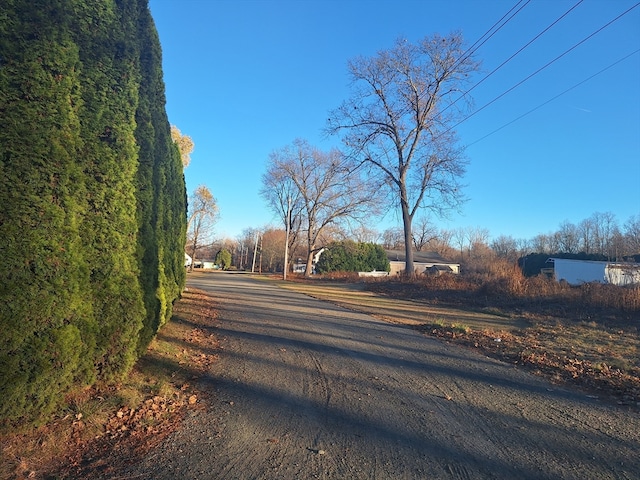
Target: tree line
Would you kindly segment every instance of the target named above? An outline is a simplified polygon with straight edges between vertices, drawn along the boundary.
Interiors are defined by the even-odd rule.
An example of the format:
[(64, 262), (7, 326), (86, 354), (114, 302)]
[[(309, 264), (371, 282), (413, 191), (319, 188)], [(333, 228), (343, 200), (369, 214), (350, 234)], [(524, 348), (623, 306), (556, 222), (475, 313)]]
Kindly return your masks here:
[[(526, 274), (533, 275), (539, 273), (542, 264), (551, 256), (597, 260), (628, 261), (640, 261), (640, 214), (632, 216), (620, 224), (613, 213), (596, 213), (574, 225), (578, 247), (567, 250), (559, 239), (567, 232), (570, 222), (564, 221), (556, 231), (526, 239), (519, 239), (505, 235), (492, 238), (488, 229), (480, 227), (439, 229), (429, 217), (418, 217), (414, 223), (411, 247), (414, 251), (430, 251), (435, 252), (447, 259), (461, 264), (464, 271), (481, 271), (491, 260), (500, 259), (515, 264), (528, 256)], [(213, 240), (199, 252), (200, 258), (214, 259), (219, 251), (228, 252), (231, 258), (228, 265), (231, 269), (251, 270), (255, 255), (255, 272), (282, 272), (284, 268), (284, 248), (286, 233), (284, 229), (269, 224), (259, 228), (247, 228), (237, 238)], [(334, 226), (324, 230), (318, 244), (324, 248), (336, 243), (375, 244), (386, 250), (401, 250), (405, 248), (403, 227), (392, 227), (381, 231), (363, 225), (345, 226)], [(293, 264), (306, 267), (307, 247), (304, 235), (297, 237), (290, 235), (290, 269)], [(607, 231), (607, 235), (603, 238), (595, 233)], [(536, 262), (529, 261), (533, 256), (537, 258)], [(609, 251), (615, 251), (616, 255), (609, 255)]]
[(184, 254), (186, 219), (186, 193), (179, 149), (172, 140), (166, 112), (160, 43), (146, 0), (5, 0), (0, 17), (0, 247), (2, 258), (0, 289), (0, 417), (3, 427), (19, 421), (43, 419), (60, 404), (69, 389), (102, 381), (114, 381), (126, 374), (163, 324), (170, 318), (174, 300), (180, 296), (185, 281)]

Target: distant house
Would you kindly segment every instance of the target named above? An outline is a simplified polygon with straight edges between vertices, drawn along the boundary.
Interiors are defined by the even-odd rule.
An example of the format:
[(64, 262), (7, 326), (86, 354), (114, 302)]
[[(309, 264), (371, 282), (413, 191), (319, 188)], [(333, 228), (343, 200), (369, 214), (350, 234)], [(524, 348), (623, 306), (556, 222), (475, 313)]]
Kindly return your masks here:
[[(441, 274), (446, 273), (459, 274), (460, 270), (460, 264), (446, 260), (436, 252), (414, 252), (414, 270), (416, 274)], [(406, 265), (406, 258), (404, 250), (388, 250), (386, 251), (390, 264), (390, 275), (396, 275), (405, 271)]]
[(578, 285), (584, 283), (593, 282), (606, 283), (621, 286), (640, 283), (640, 264), (634, 263), (609, 262), (603, 261), (573, 260), (571, 259), (549, 258), (547, 263), (552, 265), (552, 268), (546, 269), (553, 277), (556, 281), (565, 281), (572, 285)]
[(185, 262), (184, 266), (187, 268), (191, 266), (192, 264), (192, 257), (185, 253)]
[[(300, 257), (296, 260), (298, 261), (293, 264), (293, 273), (305, 273), (307, 264)], [(312, 261), (312, 273), (314, 274), (317, 272), (315, 267), (321, 255), (325, 248), (322, 248), (314, 254)]]
[(203, 260), (202, 263), (202, 268), (205, 269), (218, 269), (218, 266), (216, 265), (214, 260)]

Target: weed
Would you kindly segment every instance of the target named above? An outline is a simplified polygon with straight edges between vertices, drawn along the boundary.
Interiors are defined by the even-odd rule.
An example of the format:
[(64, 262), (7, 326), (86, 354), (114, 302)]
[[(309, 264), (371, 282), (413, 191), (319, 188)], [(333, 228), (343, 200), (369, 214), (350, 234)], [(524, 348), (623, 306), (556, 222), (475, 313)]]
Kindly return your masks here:
[(465, 334), (470, 332), (470, 328), (466, 325), (458, 323), (454, 323), (450, 325), (453, 332)]

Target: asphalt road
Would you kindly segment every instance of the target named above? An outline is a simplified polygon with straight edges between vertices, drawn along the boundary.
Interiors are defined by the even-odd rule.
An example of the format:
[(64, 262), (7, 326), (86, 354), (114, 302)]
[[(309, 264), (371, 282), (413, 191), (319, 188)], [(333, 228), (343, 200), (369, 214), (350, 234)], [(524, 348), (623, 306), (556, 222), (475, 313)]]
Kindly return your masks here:
[(218, 333), (223, 350), (200, 388), (210, 390), (211, 404), (203, 411), (193, 412), (184, 425), (122, 478), (187, 479), (640, 479), (640, 422), (637, 411), (605, 404), (580, 392), (566, 390), (509, 365), (423, 335), (407, 327), (387, 323), (279, 287), (270, 282), (239, 274), (200, 274), (189, 276), (188, 286), (212, 292), (221, 304)]

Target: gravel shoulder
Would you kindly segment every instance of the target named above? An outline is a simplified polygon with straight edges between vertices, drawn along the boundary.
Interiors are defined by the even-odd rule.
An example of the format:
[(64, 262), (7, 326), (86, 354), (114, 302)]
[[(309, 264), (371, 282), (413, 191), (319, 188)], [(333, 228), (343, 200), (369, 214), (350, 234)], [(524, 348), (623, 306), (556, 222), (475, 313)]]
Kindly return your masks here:
[(125, 472), (123, 478), (215, 478), (236, 479), (315, 478), (392, 479), (413, 478), (561, 478), (572, 479), (599, 478), (631, 479), (640, 477), (640, 423), (636, 411), (605, 404), (580, 393), (564, 389), (495, 359), (425, 336), (406, 326), (388, 323), (240, 274), (191, 275), (188, 285), (211, 293), (221, 303), (218, 317), (219, 357), (199, 384), (209, 399), (206, 407), (190, 412), (182, 427)]

